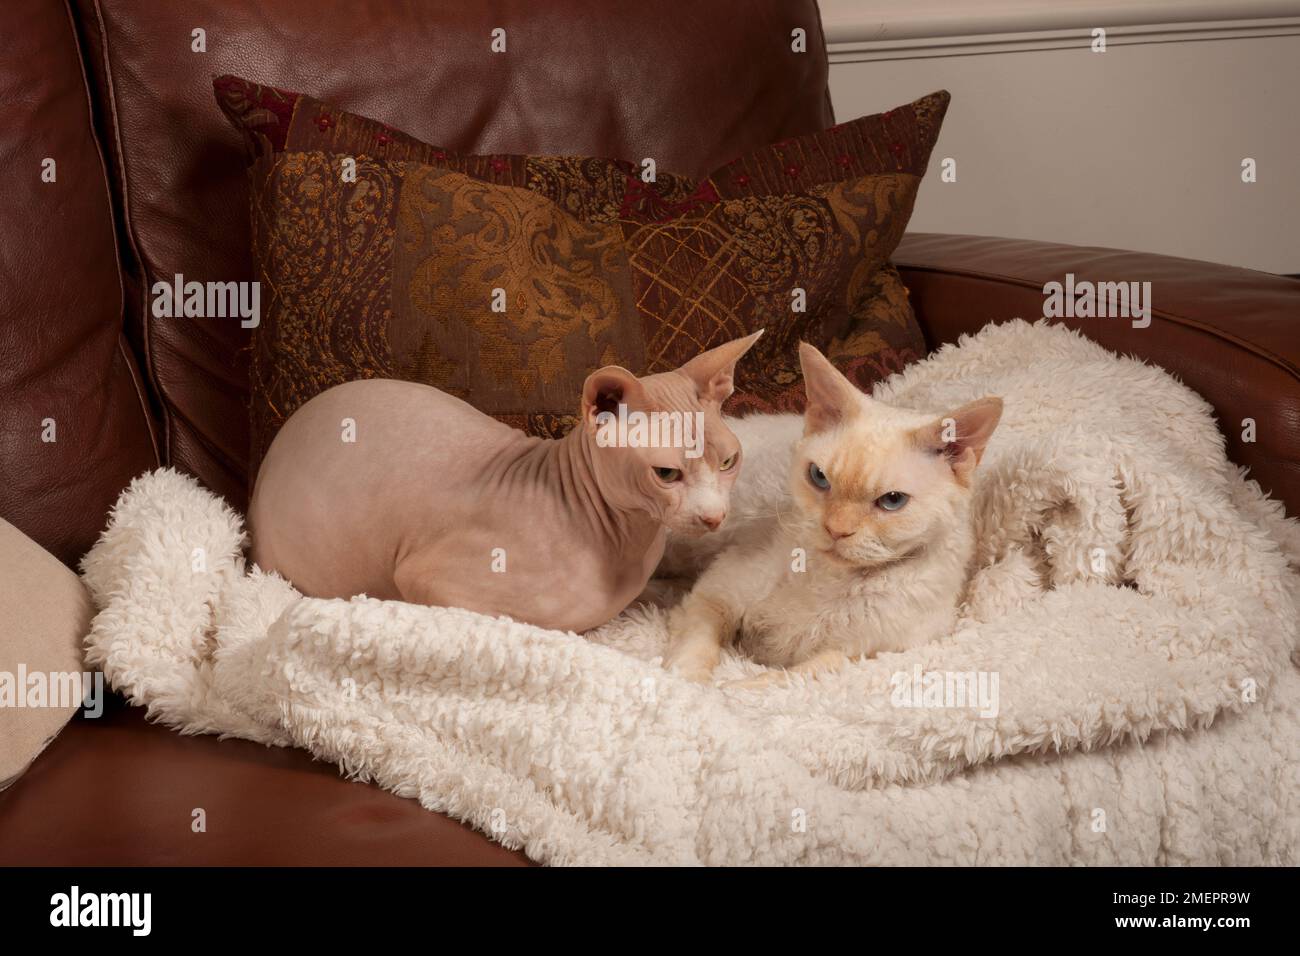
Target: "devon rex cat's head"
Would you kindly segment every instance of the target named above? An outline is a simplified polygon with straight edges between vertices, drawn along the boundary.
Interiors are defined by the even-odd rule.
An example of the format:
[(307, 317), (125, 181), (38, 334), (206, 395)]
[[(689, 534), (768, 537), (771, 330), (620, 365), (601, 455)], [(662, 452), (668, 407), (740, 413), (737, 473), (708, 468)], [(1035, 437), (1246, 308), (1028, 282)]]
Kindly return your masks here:
[(800, 357), (807, 395), (804, 434), (793, 457), (790, 486), (796, 509), (814, 548), (847, 565), (869, 568), (904, 559), (931, 543), (941, 541), (967, 517), (972, 476), (1003, 412), (1001, 398), (983, 397), (941, 416), (886, 405), (863, 394), (811, 345), (801, 343)]
[(741, 444), (722, 420), (721, 405), (732, 392), (735, 364), (761, 335), (760, 331), (699, 354), (676, 370), (639, 377), (618, 366), (606, 366), (591, 374), (584, 383), (580, 425), (592, 437), (592, 470), (605, 500), (621, 510), (645, 512), (673, 532), (696, 535), (717, 529), (726, 517), (731, 490), (740, 466)]

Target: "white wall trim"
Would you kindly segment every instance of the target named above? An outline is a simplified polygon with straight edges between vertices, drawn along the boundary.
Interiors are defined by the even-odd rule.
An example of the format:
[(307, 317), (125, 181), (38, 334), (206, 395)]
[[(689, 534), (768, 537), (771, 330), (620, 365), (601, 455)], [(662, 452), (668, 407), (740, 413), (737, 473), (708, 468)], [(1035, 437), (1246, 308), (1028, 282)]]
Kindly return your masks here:
[(1201, 41), (1266, 36), (1300, 35), (1300, 0), (988, 0), (977, 8), (968, 0), (820, 0), (831, 63), (1088, 47), (1094, 27), (1105, 27), (1108, 45)]

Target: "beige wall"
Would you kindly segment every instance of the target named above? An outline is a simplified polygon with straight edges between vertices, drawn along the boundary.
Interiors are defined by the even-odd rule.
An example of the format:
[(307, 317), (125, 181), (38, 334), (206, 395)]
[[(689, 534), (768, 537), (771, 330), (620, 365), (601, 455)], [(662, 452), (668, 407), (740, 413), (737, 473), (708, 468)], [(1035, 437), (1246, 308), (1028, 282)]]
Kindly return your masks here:
[[(821, 0), (831, 51), (831, 86), (836, 114), (840, 120), (875, 112), (943, 87), (954, 97), (910, 227), (917, 231), (965, 232), (1109, 246), (1210, 260), (1274, 272), (1300, 273), (1300, 1), (1129, 0), (1121, 5), (1073, 0), (908, 0)], [(941, 182), (938, 165), (946, 156), (956, 160), (956, 183)], [(1107, 52), (1091, 52), (1092, 26), (1107, 28)], [(1245, 156), (1257, 160), (1257, 183), (1242, 183), (1241, 164)]]

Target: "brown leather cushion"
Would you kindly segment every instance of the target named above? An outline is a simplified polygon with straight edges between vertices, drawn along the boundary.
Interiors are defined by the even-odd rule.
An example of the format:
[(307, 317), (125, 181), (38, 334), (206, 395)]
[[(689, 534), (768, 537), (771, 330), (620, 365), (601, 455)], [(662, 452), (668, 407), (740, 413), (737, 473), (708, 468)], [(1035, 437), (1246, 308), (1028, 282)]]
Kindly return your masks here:
[[(141, 4), (132, 0), (75, 0), (103, 114), (105, 142), (121, 195), (130, 274), (127, 305), (163, 406), (166, 457), (242, 507), (246, 490), (249, 331), (234, 320), (154, 320), (146, 314), (146, 295), (154, 282), (180, 274), (192, 281), (250, 281), (248, 198), (240, 138), (212, 102), (210, 78), (230, 71), (304, 90), (460, 152), (656, 156), (660, 167), (696, 176), (765, 143), (822, 129), (833, 122), (826, 90), (827, 63), (815, 0), (667, 0), (651, 3), (615, 0), (503, 0), (489, 5), (448, 0), (192, 0), (184, 4)], [(507, 53), (490, 52), (492, 29), (507, 30)], [(792, 52), (790, 32), (805, 29), (808, 52)], [(206, 53), (192, 52), (191, 30), (206, 30)]]
[[(330, 764), (316, 761), (306, 752), (208, 736), (184, 736), (145, 720), (144, 712), (112, 697), (102, 718), (75, 718), (14, 787), (0, 792), (0, 865), (371, 865), (527, 865), (527, 858), (448, 818), (370, 784), (348, 781)], [(194, 830), (194, 810), (204, 810), (206, 832)]]
[(634, 162), (596, 158), (460, 154), (303, 95), (224, 76), (214, 83), (219, 103), (258, 155), (252, 169), (253, 240), (263, 298), (253, 351), (253, 468), (288, 415), (327, 387), (364, 377), (401, 378), (435, 386), (540, 437), (559, 437), (572, 427), (584, 377), (604, 363), (651, 373), (677, 368), (699, 352), (765, 327), (766, 333), (740, 368), (730, 408), (735, 412), (799, 410), (802, 397), (797, 351), (800, 339), (817, 345), (863, 389), (921, 356), (925, 347), (901, 282), (886, 261), (902, 235), (948, 102), (947, 93), (752, 151), (698, 180), (656, 169), (651, 178)]
[[(0, 99), (6, 106), (0, 129), (0, 167), (6, 171), (0, 228), (5, 243), (0, 266), (0, 515), (67, 564), (75, 564), (103, 527), (106, 512), (130, 478), (157, 465), (146, 408), (122, 334), (122, 296), (106, 178), (92, 130), (88, 98), (72, 25), (64, 5), (43, 0), (17, 0), (4, 6), (4, 39), (0, 46)], [(52, 182), (42, 181), (46, 158), (54, 161)]]

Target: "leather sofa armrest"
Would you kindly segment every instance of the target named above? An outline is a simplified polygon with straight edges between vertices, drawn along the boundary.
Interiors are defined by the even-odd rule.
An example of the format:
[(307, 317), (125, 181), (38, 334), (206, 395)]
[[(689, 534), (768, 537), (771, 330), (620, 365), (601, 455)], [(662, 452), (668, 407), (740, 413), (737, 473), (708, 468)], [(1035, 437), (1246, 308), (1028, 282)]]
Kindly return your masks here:
[[(1079, 282), (1150, 282), (1151, 325), (1136, 329), (1129, 318), (1055, 318), (1118, 353), (1134, 355), (1168, 370), (1207, 399), (1216, 411), (1231, 460), (1245, 466), (1266, 491), (1285, 503), (1288, 515), (1300, 515), (1300, 281), (1249, 270), (1186, 259), (1108, 249), (989, 237), (922, 233), (905, 236), (894, 257), (931, 350), (989, 323), (1019, 317), (1031, 322), (1043, 317), (1046, 283), (1065, 281), (1068, 272)], [(1255, 421), (1254, 442), (1244, 441), (1245, 419)]]

